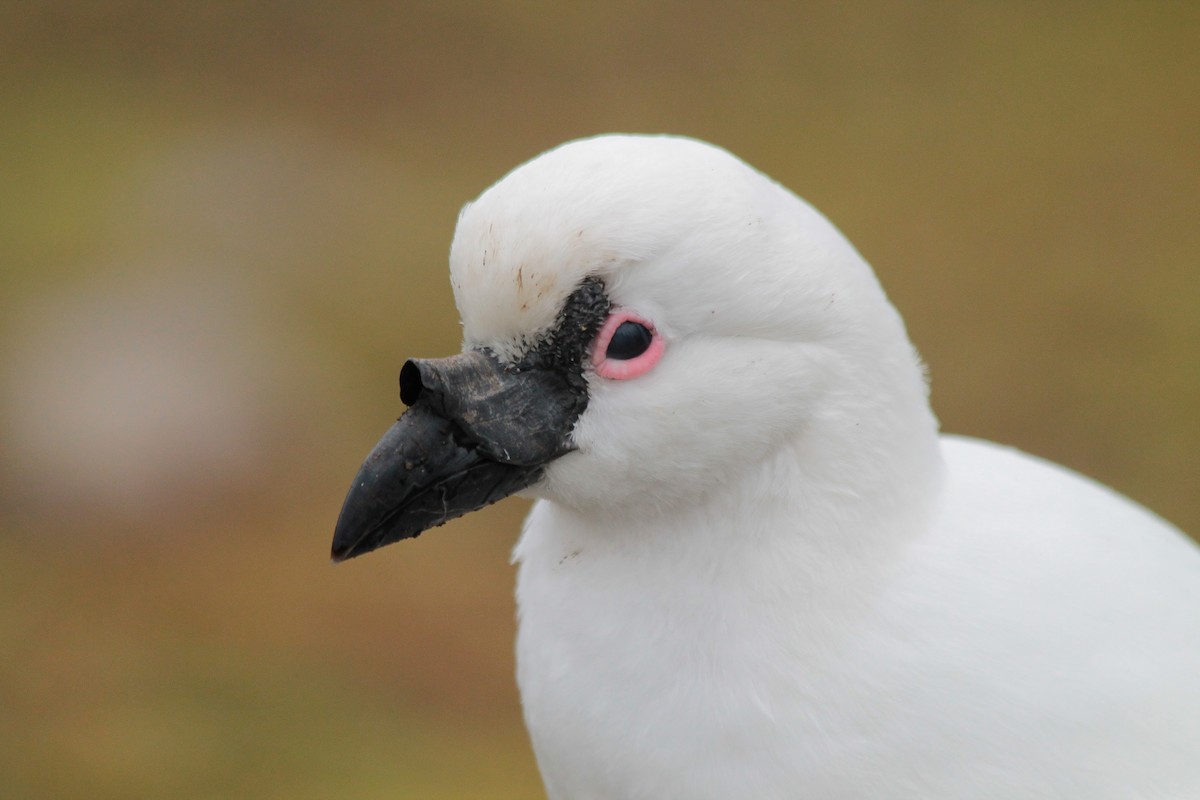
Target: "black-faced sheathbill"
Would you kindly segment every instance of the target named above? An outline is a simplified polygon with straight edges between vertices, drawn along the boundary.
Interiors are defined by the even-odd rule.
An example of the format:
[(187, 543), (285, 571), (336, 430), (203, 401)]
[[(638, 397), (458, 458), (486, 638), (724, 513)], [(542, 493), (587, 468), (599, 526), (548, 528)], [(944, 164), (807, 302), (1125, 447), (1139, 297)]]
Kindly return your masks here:
[(1178, 531), (1138, 505), (1068, 470), (994, 444), (939, 434), (920, 361), (867, 262), (825, 218), (789, 191), (717, 147), (676, 137), (603, 136), (565, 144), (514, 170), (462, 211), (451, 250), (449, 272), (465, 335), (462, 355), (406, 362), (400, 377), (402, 399), (410, 407), (369, 456), (347, 497), (334, 539), (334, 559), (350, 559), (517, 492), (538, 498), (518, 544), (518, 676), (526, 721), (548, 793), (554, 800), (777, 799), (1070, 800), (1200, 798), (1200, 551)]

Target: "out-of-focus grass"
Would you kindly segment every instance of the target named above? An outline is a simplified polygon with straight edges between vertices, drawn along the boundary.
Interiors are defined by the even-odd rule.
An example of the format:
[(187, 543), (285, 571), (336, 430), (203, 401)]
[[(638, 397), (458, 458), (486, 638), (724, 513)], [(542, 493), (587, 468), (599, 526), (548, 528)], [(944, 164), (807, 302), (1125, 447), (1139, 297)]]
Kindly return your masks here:
[[(334, 569), (321, 557), (325, 536), (296, 536), (300, 520), (292, 517), (231, 530), (172, 532), (184, 539), (124, 539), (116, 546), (91, 537), (52, 544), (0, 538), (0, 638), (6, 643), (0, 681), (5, 720), (0, 729), (0, 786), (8, 798), (244, 797), (529, 797), (538, 787), (510, 678), (511, 626), (510, 577), (502, 565), (507, 536), (452, 528), (396, 570), (392, 559)], [(498, 527), (510, 528), (518, 522), (513, 512), (488, 515)]]
[[(720, 143), (815, 202), (874, 263), (932, 371), (934, 404), (946, 428), (1012, 443), (1086, 472), (1137, 498), (1194, 534), (1200, 531), (1200, 272), (1199, 268), (1200, 10), (1181, 4), (1069, 6), (720, 3), (533, 4), (231, 4), (42, 2), (0, 4), (0, 649), (0, 797), (530, 797), (540, 792), (513, 685), (511, 571), (503, 567), (524, 507), (516, 500), (335, 570), (324, 560), (333, 520), (358, 461), (399, 409), (394, 378), (404, 356), (453, 352), (459, 331), (445, 275), (445, 254), (459, 206), (518, 162), (568, 138), (609, 130), (673, 131)], [(175, 432), (213, 420), (188, 404), (135, 430), (120, 428), (177, 373), (132, 369), (126, 314), (154, 341), (197, 341), (174, 365), (246, 379), (230, 387), (251, 445), (233, 461), (201, 460)], [(126, 493), (102, 503), (77, 482), (86, 469), (138, 478)], [(230, 298), (213, 316), (188, 292), (198, 286)], [(188, 336), (197, 318), (223, 330), (223, 336)], [(139, 298), (162, 298), (166, 309), (139, 309)], [(94, 374), (92, 354), (104, 365), (130, 373)]]

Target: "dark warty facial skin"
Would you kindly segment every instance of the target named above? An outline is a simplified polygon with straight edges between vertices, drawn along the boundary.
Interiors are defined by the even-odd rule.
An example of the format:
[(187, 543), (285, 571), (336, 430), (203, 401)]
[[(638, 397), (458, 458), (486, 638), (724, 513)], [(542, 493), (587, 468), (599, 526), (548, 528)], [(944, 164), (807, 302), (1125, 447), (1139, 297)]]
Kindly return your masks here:
[(572, 450), (570, 434), (588, 399), (584, 370), (589, 348), (611, 307), (601, 280), (588, 277), (568, 299), (553, 327), (514, 364), (506, 365), (487, 349), (472, 350), (444, 359), (408, 360), (400, 372), (400, 393), (408, 409), (375, 446), (362, 465), (348, 493), (335, 529), (331, 558), (337, 563), (420, 533), (508, 496), (539, 481), (544, 464)]

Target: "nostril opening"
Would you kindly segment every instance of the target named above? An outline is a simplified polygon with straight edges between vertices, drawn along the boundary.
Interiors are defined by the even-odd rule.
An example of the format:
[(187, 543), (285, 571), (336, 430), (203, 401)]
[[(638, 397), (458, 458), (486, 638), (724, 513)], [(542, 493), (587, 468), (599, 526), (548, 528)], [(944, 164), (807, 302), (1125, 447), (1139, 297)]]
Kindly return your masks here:
[(399, 377), (400, 399), (407, 406), (411, 406), (416, 403), (424, 389), (418, 365), (410, 358), (402, 367)]

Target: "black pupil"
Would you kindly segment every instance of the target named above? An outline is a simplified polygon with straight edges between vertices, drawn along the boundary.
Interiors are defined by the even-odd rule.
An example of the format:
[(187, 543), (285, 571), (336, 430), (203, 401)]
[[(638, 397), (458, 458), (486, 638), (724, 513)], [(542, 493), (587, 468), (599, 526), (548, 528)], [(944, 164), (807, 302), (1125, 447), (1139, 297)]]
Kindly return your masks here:
[(618, 360), (627, 360), (635, 358), (646, 352), (652, 341), (652, 333), (644, 325), (631, 321), (626, 321), (617, 327), (608, 344), (605, 354), (606, 358)]

